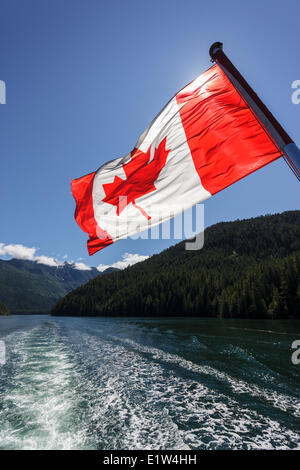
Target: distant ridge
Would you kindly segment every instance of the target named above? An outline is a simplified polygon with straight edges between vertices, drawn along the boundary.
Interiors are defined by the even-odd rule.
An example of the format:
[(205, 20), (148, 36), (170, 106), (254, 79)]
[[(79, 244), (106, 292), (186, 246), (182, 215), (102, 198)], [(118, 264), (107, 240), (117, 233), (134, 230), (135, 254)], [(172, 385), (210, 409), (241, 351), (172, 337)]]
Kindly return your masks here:
[(228, 318), (300, 318), (300, 211), (290, 211), (279, 214), (262, 216), (251, 219), (219, 223), (206, 229), (204, 248), (199, 251), (186, 251), (184, 241), (146, 260), (119, 272), (109, 274), (95, 278), (67, 295), (56, 304), (52, 311), (52, 315), (141, 316), (180, 316), (184, 315)]
[[(34, 261), (16, 259), (7, 260), (0, 260), (0, 301), (4, 302), (9, 308), (12, 313), (26, 314), (33, 313), (48, 313), (58, 300), (70, 291), (92, 279), (100, 274), (96, 268), (91, 268), (91, 270), (82, 270), (76, 269), (75, 265), (67, 263), (57, 267), (48, 266)], [(111, 272), (114, 268), (108, 268), (107, 272)]]

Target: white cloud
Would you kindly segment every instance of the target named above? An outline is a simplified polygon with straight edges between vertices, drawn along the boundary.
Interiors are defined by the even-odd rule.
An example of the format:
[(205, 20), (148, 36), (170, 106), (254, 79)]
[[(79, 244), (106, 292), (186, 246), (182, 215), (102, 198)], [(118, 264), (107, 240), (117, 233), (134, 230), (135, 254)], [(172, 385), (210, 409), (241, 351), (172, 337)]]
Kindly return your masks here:
[[(33, 247), (27, 247), (21, 244), (8, 244), (0, 243), (0, 256), (9, 256), (17, 259), (34, 261), (38, 263), (52, 267), (58, 267), (63, 265), (65, 261), (60, 261), (52, 257), (37, 254), (37, 248)], [(101, 272), (110, 267), (122, 269), (148, 259), (148, 255), (126, 253), (122, 255), (122, 259), (109, 265), (100, 264), (96, 269)], [(79, 261), (83, 258), (79, 258), (76, 262), (69, 261), (75, 269), (88, 271), (92, 268), (81, 261)], [(66, 254), (62, 259), (66, 260)]]
[(74, 263), (74, 265), (75, 269), (82, 270), (91, 270), (91, 267), (87, 265), (82, 262), (78, 262)]
[(35, 256), (36, 248), (32, 247), (32, 248), (27, 247), (20, 244), (14, 244), (4, 245), (2, 242), (0, 245), (0, 255), (8, 255), (14, 258), (19, 259), (29, 260), (33, 260)]
[(48, 257), (44, 255), (42, 255), (34, 258), (34, 261), (37, 261), (38, 264), (43, 264), (48, 266), (57, 267), (62, 265), (62, 263), (51, 257)]
[(149, 256), (147, 255), (143, 255), (126, 253), (122, 255), (122, 260), (116, 262), (110, 265), (104, 265), (102, 264), (98, 265), (97, 269), (101, 272), (110, 267), (121, 269), (123, 269), (129, 266), (133, 265), (137, 263), (145, 260), (149, 258)]
[[(21, 244), (8, 244), (0, 243), (0, 256), (9, 256), (13, 258), (24, 260), (34, 261), (40, 264), (46, 265), (52, 267), (57, 267), (61, 266), (65, 263), (52, 257), (37, 254), (37, 248), (33, 247), (27, 247)], [(73, 263), (74, 268), (80, 270), (90, 270), (91, 268), (80, 261), (79, 263)], [(63, 258), (65, 260), (67, 256), (66, 254)]]

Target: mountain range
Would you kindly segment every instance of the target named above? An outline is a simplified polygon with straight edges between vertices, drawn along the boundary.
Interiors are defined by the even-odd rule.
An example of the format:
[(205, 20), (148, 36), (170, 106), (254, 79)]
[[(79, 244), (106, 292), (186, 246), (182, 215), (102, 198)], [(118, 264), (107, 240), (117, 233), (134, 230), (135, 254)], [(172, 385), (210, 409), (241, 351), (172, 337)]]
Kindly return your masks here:
[(97, 277), (63, 297), (52, 310), (52, 315), (105, 316), (178, 316), (184, 315), (229, 318), (300, 318), (300, 211), (289, 211), (279, 214), (262, 216), (250, 219), (219, 223), (205, 229), (205, 241), (203, 249), (198, 251), (186, 251), (184, 241), (171, 247), (163, 252), (124, 270)]
[[(0, 260), (0, 301), (7, 305), (12, 313), (27, 314), (48, 313), (58, 300), (70, 291), (92, 279), (100, 274), (96, 267), (89, 270), (79, 270), (73, 264), (65, 263), (58, 267), (48, 266), (34, 261), (15, 259), (10, 260)], [(115, 268), (108, 268), (105, 272), (111, 272)]]

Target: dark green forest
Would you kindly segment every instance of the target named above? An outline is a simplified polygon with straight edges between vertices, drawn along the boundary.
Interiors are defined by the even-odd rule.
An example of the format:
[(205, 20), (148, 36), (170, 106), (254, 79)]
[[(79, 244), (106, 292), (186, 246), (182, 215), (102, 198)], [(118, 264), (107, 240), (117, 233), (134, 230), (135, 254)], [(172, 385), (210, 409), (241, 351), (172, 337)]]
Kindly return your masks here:
[(280, 214), (263, 216), (251, 219), (219, 223), (206, 229), (204, 248), (199, 251), (186, 251), (184, 241), (145, 261), (121, 271), (101, 276), (76, 289), (60, 300), (52, 310), (52, 315), (141, 316), (188, 316), (232, 318), (300, 318), (300, 211), (290, 211)]
[(10, 313), (10, 311), (8, 307), (2, 302), (0, 302), (0, 315), (9, 315)]

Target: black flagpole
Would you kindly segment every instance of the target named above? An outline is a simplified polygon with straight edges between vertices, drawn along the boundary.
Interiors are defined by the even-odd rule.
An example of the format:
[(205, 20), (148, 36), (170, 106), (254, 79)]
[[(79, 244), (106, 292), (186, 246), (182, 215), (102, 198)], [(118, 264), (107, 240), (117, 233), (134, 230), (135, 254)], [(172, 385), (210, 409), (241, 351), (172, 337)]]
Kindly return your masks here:
[(300, 182), (300, 150), (269, 110), (250, 86), (244, 78), (228, 58), (223, 51), (223, 44), (220, 42), (215, 42), (210, 48), (209, 52), (212, 61), (217, 63), (237, 90), (248, 104), (277, 146), (282, 152), (285, 160)]

